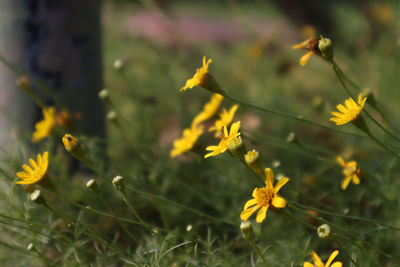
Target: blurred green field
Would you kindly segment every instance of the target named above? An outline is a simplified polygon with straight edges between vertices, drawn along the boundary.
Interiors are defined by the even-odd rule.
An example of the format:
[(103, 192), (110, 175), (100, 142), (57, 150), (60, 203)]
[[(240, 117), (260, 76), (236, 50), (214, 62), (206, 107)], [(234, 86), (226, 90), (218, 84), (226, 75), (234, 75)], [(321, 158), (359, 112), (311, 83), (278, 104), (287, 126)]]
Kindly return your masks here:
[[(134, 34), (128, 23), (130, 17), (139, 12), (143, 6), (127, 2), (115, 3), (108, 1), (102, 7), (105, 86), (109, 90), (120, 128), (108, 120), (106, 140), (92, 140), (84, 136), (78, 136), (90, 153), (90, 159), (110, 178), (120, 174), (130, 187), (159, 197), (127, 191), (127, 197), (143, 220), (156, 229), (161, 238), (141, 225), (122, 223), (138, 240), (132, 240), (113, 215), (135, 220), (116, 189), (68, 155), (55, 137), (41, 144), (38, 151), (52, 150), (49, 171), (60, 186), (60, 191), (77, 203), (105, 212), (109, 217), (78, 208), (52, 194), (47, 195), (53, 205), (108, 237), (117, 250), (108, 249), (99, 245), (73, 225), (69, 225), (46, 209), (29, 201), (25, 192), (15, 185), (6, 193), (1, 194), (4, 203), (2, 210), (14, 216), (33, 220), (47, 226), (21, 230), (4, 224), (4, 240), (10, 240), (8, 249), (6, 243), (0, 259), (4, 266), (126, 266), (265, 266), (240, 232), (240, 215), (254, 188), (263, 186), (251, 172), (228, 153), (204, 160), (205, 147), (219, 143), (211, 133), (204, 134), (193, 151), (175, 158), (169, 156), (173, 142), (191, 122), (212, 95), (199, 87), (180, 93), (179, 90), (201, 65), (203, 56), (213, 59), (209, 70), (229, 94), (253, 104), (303, 117), (343, 132), (362, 134), (354, 125), (336, 126), (329, 119), (333, 110), (348, 97), (327, 62), (315, 55), (304, 68), (298, 62), (304, 51), (292, 50), (291, 46), (305, 40), (296, 26), (274, 7), (263, 3), (229, 5), (217, 2), (173, 2), (170, 7), (173, 13), (227, 22), (237, 20), (250, 32), (249, 38), (226, 44), (207, 42), (199, 44), (159, 43)], [(399, 161), (368, 138), (341, 133), (280, 116), (262, 112), (240, 105), (235, 118), (242, 122), (241, 131), (247, 148), (259, 150), (264, 167), (271, 167), (277, 177), (287, 176), (291, 180), (279, 193), (291, 204), (305, 205), (303, 211), (287, 207), (293, 216), (304, 224), (291, 220), (284, 211), (268, 211), (267, 219), (259, 225), (252, 216), (256, 242), (271, 266), (302, 266), (305, 261), (311, 261), (311, 251), (317, 252), (325, 262), (335, 249), (341, 251), (336, 260), (343, 262), (343, 266), (399, 266), (400, 259), (399, 246)], [(369, 107), (370, 113), (386, 127), (396, 133), (400, 132), (399, 108), (400, 60), (400, 20), (397, 16), (388, 24), (381, 25), (376, 36), (362, 12), (343, 3), (339, 3), (332, 9), (335, 26), (335, 33), (316, 33), (331, 38), (334, 44), (334, 58), (343, 71), (362, 88), (369, 88), (376, 97), (386, 119)], [(346, 191), (341, 190), (342, 172), (335, 159), (339, 155), (357, 161), (365, 175), (359, 186), (350, 184)], [(2, 174), (10, 181), (31, 154), (22, 145), (20, 155), (2, 164)], [(250, 21), (265, 18), (272, 30), (267, 38), (254, 34)], [(370, 130), (392, 149), (399, 152), (400, 144), (369, 122)], [(96, 178), (105, 199), (105, 204), (83, 186), (89, 178)], [(331, 224), (333, 234), (328, 240), (319, 238), (314, 228), (325, 222)], [(294, 132), (305, 147), (285, 141), (289, 132)], [(23, 258), (14, 246), (25, 248), (31, 241), (39, 252), (22, 250)], [(397, 15), (400, 11), (399, 3), (391, 2), (392, 12)], [(225, 98), (221, 106), (227, 109), (236, 103)], [(117, 59), (123, 62), (122, 70), (116, 70), (113, 64)], [(308, 207), (324, 211), (307, 215)], [(31, 229), (48, 234), (51, 238), (35, 233)], [(106, 157), (99, 157), (97, 152), (105, 150)], [(54, 228), (65, 234), (51, 232)], [(60, 242), (64, 238), (73, 242)], [(150, 7), (156, 13), (161, 11)]]

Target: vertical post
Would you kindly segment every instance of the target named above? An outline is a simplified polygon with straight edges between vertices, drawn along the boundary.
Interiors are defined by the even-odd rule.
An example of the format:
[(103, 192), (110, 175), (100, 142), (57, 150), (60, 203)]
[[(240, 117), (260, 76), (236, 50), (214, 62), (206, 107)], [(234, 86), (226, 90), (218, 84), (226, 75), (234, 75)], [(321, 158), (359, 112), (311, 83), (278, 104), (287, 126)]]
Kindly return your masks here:
[[(4, 56), (10, 63), (28, 72), (31, 76), (47, 85), (58, 103), (53, 103), (53, 99), (43, 94), (35, 87), (36, 92), (45, 98), (45, 104), (62, 105), (73, 113), (78, 112), (83, 116), (78, 122), (79, 128), (87, 135), (104, 136), (104, 119), (102, 105), (96, 96), (102, 85), (100, 7), (100, 0), (0, 0), (0, 55)], [(1, 108), (12, 117), (26, 128), (33, 130), (33, 121), (36, 117), (33, 111), (33, 105), (15, 86), (16, 75), (3, 65), (0, 65), (0, 94)], [(9, 138), (9, 129), (13, 127), (14, 122), (4, 118), (4, 114), (0, 114), (0, 145), (4, 145), (5, 139)]]

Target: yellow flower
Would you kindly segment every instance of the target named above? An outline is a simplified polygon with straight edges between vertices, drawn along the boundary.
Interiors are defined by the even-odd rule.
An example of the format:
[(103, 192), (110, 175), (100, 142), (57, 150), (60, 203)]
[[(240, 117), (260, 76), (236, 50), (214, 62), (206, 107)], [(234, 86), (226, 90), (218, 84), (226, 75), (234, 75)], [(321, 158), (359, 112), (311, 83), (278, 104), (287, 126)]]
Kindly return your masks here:
[(204, 55), (203, 60), (203, 68), (202, 66), (199, 70), (198, 68), (196, 73), (191, 79), (187, 80), (185, 86), (180, 89), (180, 91), (186, 91), (187, 89), (191, 89), (196, 86), (204, 86), (201, 84), (203, 84), (205, 77), (205, 76), (208, 72), (208, 66), (212, 61), (211, 57), (206, 63), (206, 58)]
[(18, 178), (23, 179), (20, 181), (15, 182), (18, 184), (33, 184), (38, 182), (46, 176), (46, 173), (48, 165), (48, 152), (46, 151), (42, 155), (38, 154), (37, 157), (37, 162), (35, 162), (31, 157), (29, 160), (31, 167), (26, 164), (25, 164), (21, 167), (26, 171), (24, 172), (17, 172), (16, 174)]
[(202, 127), (192, 126), (191, 128), (187, 128), (183, 130), (183, 132), (182, 137), (174, 141), (173, 146), (174, 148), (171, 150), (170, 155), (172, 158), (184, 153), (185, 152), (191, 150), (194, 145), (203, 132), (203, 131)]
[(353, 161), (345, 162), (342, 157), (338, 156), (336, 160), (338, 164), (342, 166), (343, 167), (343, 171), (342, 172), (345, 177), (341, 184), (342, 191), (343, 190), (345, 190), (351, 181), (355, 184), (357, 185), (360, 183), (360, 179), (362, 174), (361, 170), (356, 161)]
[(35, 143), (43, 139), (44, 139), (50, 135), (53, 128), (55, 124), (55, 109), (54, 107), (51, 107), (47, 108), (43, 108), (42, 112), (43, 112), (44, 119), (40, 121), (35, 124), (35, 132), (33, 133), (32, 140)]
[(187, 80), (185, 86), (180, 89), (180, 91), (185, 91), (192, 88), (196, 86), (200, 86), (215, 93), (217, 93), (224, 94), (225, 92), (219, 85), (214, 78), (208, 71), (208, 67), (209, 65), (212, 61), (212, 59), (208, 59), (206, 62), (206, 58), (204, 55), (203, 60), (203, 66), (199, 69), (197, 69), (196, 73), (191, 79)]
[(206, 158), (220, 154), (224, 152), (228, 149), (228, 143), (233, 140), (237, 138), (240, 134), (239, 130), (240, 126), (240, 121), (232, 123), (229, 134), (226, 126), (223, 127), (223, 132), (221, 132), (220, 136), (221, 140), (217, 146), (209, 146), (205, 149), (208, 151), (213, 151), (205, 155), (205, 159)]
[(308, 262), (304, 262), (303, 267), (342, 267), (342, 263), (337, 261), (338, 262), (335, 262), (331, 265), (332, 262), (339, 253), (338, 249), (337, 251), (336, 249), (330, 256), (326, 264), (324, 264), (318, 255), (314, 252), (312, 252), (312, 257), (314, 264)]
[(229, 111), (228, 111), (224, 108), (222, 112), (219, 116), (220, 116), (220, 119), (216, 120), (213, 126), (209, 128), (209, 131), (215, 131), (217, 135), (221, 131), (224, 126), (228, 126), (232, 121), (234, 117), (235, 113), (238, 108), (238, 105), (235, 105), (231, 107)]
[(209, 102), (207, 102), (204, 106), (202, 111), (193, 119), (192, 126), (196, 126), (200, 123), (214, 116), (216, 112), (217, 112), (222, 101), (224, 97), (222, 95), (218, 94), (213, 94)]
[(349, 122), (352, 122), (357, 119), (360, 114), (360, 113), (364, 106), (367, 99), (367, 97), (363, 98), (361, 94), (358, 95), (357, 103), (351, 98), (346, 99), (345, 102), (345, 106), (341, 105), (342, 104), (337, 105), (337, 109), (341, 112), (334, 112), (336, 111), (331, 112), (331, 114), (336, 117), (333, 117), (329, 119), (337, 124), (335, 125), (341, 125), (345, 124)]
[(295, 45), (292, 46), (292, 49), (295, 50), (300, 49), (304, 49), (310, 51), (300, 58), (300, 65), (305, 66), (313, 54), (318, 54), (316, 55), (323, 56), (318, 48), (318, 45), (319, 41), (317, 38), (313, 37), (312, 37), (299, 44)]
[(267, 211), (270, 206), (277, 208), (282, 208), (286, 207), (286, 200), (277, 194), (282, 187), (290, 180), (286, 177), (280, 179), (277, 183), (275, 187), (273, 186), (274, 178), (274, 174), (271, 168), (266, 168), (265, 170), (266, 186), (262, 188), (255, 188), (252, 194), (253, 198), (245, 203), (244, 208), (240, 216), (241, 220), (247, 221), (249, 217), (259, 209), (256, 218), (257, 223), (261, 223), (265, 220)]

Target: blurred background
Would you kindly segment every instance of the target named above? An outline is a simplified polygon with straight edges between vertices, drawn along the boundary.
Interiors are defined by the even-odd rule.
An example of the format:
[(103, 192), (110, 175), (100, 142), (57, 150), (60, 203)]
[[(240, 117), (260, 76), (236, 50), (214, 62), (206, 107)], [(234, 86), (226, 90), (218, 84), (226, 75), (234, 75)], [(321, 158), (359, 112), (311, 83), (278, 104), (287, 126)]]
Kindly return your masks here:
[[(174, 142), (210, 98), (210, 93), (200, 87), (179, 94), (179, 90), (201, 65), (203, 56), (211, 59), (210, 71), (228, 93), (255, 104), (301, 116), (328, 126), (334, 126), (329, 122), (330, 112), (347, 97), (327, 63), (317, 56), (312, 57), (306, 67), (299, 66), (299, 58), (306, 52), (290, 49), (294, 45), (314, 36), (330, 37), (333, 42), (336, 60), (346, 74), (362, 88), (369, 88), (382, 104), (383, 111), (395, 129), (400, 129), (399, 111), (400, 57), (400, 1), (348, 0), (329, 1), (295, 0), (246, 1), (242, 0), (198, 1), (68, 0), (0, 0), (0, 139), (3, 155), (8, 157), (16, 151), (21, 162), (33, 151), (48, 149), (54, 152), (53, 172), (59, 181), (68, 182), (71, 197), (78, 202), (102, 207), (95, 198), (81, 190), (90, 173), (86, 168), (75, 174), (74, 162), (66, 157), (58, 136), (47, 143), (30, 144), (34, 123), (42, 118), (41, 109), (15, 84), (18, 77), (28, 75), (32, 81), (32, 90), (45, 104), (67, 109), (76, 116), (77, 134), (88, 148), (93, 148), (91, 158), (101, 158), (99, 165), (110, 176), (123, 175), (134, 188), (159, 195), (191, 208), (234, 223), (229, 224), (200, 215), (162, 201), (131, 194), (130, 198), (146, 221), (176, 234), (172, 243), (195, 239), (205, 251), (210, 252), (210, 266), (215, 266), (235, 256), (240, 266), (249, 266), (248, 258), (242, 256), (250, 250), (240, 237), (238, 228), (241, 209), (257, 182), (247, 179), (250, 172), (227, 155), (204, 160), (204, 147), (218, 143), (211, 134), (201, 137), (196, 150), (173, 159), (168, 156)], [(246, 140), (249, 148), (259, 148), (265, 166), (271, 166), (278, 175), (292, 178), (286, 194), (291, 200), (308, 204), (313, 203), (310, 198), (353, 215), (383, 217), (388, 213), (381, 209), (382, 200), (369, 198), (368, 188), (350, 189), (347, 198), (337, 197), (342, 191), (331, 183), (340, 176), (332, 171), (332, 164), (317, 165), (314, 159), (286, 142), (287, 133), (294, 132), (306, 144), (331, 158), (338, 154), (357, 159), (367, 172), (375, 173), (386, 168), (382, 150), (370, 142), (292, 120), (240, 107), (235, 118), (242, 122), (242, 132), (252, 138)], [(273, 266), (290, 266), (293, 262), (299, 266), (312, 249), (318, 247), (330, 252), (335, 247), (310, 238), (313, 232), (287, 221), (280, 220), (279, 215), (272, 213), (268, 215), (268, 226), (255, 226), (261, 243), (271, 247), (268, 253)], [(118, 237), (119, 244), (136, 249), (141, 246), (151, 249), (162, 244), (143, 229), (133, 228), (139, 237), (146, 237), (144, 243), (133, 242), (126, 236)], [(112, 238), (120, 227), (114, 220), (90, 216), (84, 218)], [(111, 188), (105, 188), (105, 194), (117, 214), (125, 215), (126, 210)], [(164, 266), (182, 266), (188, 257), (183, 254), (166, 259)], [(102, 88), (109, 89), (113, 106), (105, 106), (97, 96)], [(380, 237), (390, 253), (397, 249), (389, 233)], [(396, 196), (397, 191), (378, 179), (376, 186)], [(56, 260), (61, 252), (49, 245), (46, 257)], [(383, 262), (386, 258), (372, 254), (364, 258), (365, 262)], [(120, 122), (119, 126), (106, 118), (111, 110), (115, 111)], [(20, 262), (15, 257), (12, 261), (4, 251), (0, 256), (7, 262)], [(356, 128), (346, 125), (341, 129), (356, 133)], [(21, 166), (14, 157), (11, 165), (15, 170)], [(222, 106), (229, 108), (233, 103), (225, 99)], [(390, 171), (399, 169), (393, 162)], [(26, 150), (20, 148), (29, 143)]]

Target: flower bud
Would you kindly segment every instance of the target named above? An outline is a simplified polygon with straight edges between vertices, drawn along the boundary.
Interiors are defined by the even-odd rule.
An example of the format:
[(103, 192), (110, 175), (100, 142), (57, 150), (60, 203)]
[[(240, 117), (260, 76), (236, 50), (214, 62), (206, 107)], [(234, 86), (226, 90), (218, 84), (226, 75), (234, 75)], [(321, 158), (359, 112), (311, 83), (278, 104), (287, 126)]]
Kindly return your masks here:
[(86, 184), (86, 188), (94, 193), (98, 193), (98, 189), (99, 191), (97, 181), (94, 179), (90, 179)]
[(232, 154), (234, 157), (243, 162), (244, 162), (244, 156), (246, 153), (246, 149), (244, 144), (240, 136), (239, 137), (229, 140), (228, 145), (229, 150)]
[(259, 154), (259, 152), (253, 149), (252, 151), (248, 151), (246, 155), (244, 156), (245, 160), (245, 162), (250, 169), (254, 172), (262, 176), (264, 175), (263, 166), (262, 166)]
[(114, 110), (110, 110), (112, 111), (109, 111), (107, 115), (107, 119), (112, 122), (115, 122), (117, 118), (117, 114)]
[(30, 251), (34, 250), (34, 244), (33, 243), (29, 243), (26, 249), (29, 251)]
[(32, 91), (29, 81), (27, 76), (23, 76), (19, 78), (16, 81), (16, 85), (26, 92), (27, 93), (31, 93)]
[(331, 232), (331, 229), (329, 225), (327, 224), (324, 224), (320, 225), (317, 229), (317, 233), (320, 238), (324, 239), (329, 237)]
[(114, 61), (113, 64), (113, 68), (116, 70), (121, 70), (123, 67), (123, 61), (120, 59), (118, 59)]
[(302, 145), (296, 134), (294, 132), (290, 132), (292, 133), (289, 133), (286, 139), (287, 142), (290, 143), (297, 144), (295, 145), (300, 145), (300, 146)]
[(325, 38), (321, 36), (321, 37), (318, 43), (318, 48), (322, 54), (327, 60), (331, 60), (333, 57), (333, 46), (332, 42), (329, 38)]
[(71, 153), (77, 149), (80, 145), (77, 139), (73, 136), (69, 134), (65, 134), (62, 138), (62, 141), (66, 150), (66, 151)]
[(112, 183), (114, 187), (115, 188), (120, 191), (124, 191), (125, 187), (124, 182), (124, 178), (120, 176), (117, 176), (113, 178)]
[(41, 192), (41, 190), (36, 190), (32, 193), (31, 193), (30, 197), (31, 201), (32, 201), (38, 204), (45, 204), (45, 200)]
[(110, 95), (109, 90), (106, 88), (105, 88), (101, 90), (98, 95), (99, 98), (104, 101), (109, 99)]
[(242, 236), (247, 240), (252, 240), (254, 236), (252, 223), (249, 221), (247, 221), (243, 222), (242, 220), (240, 227), (241, 233), (242, 231)]

